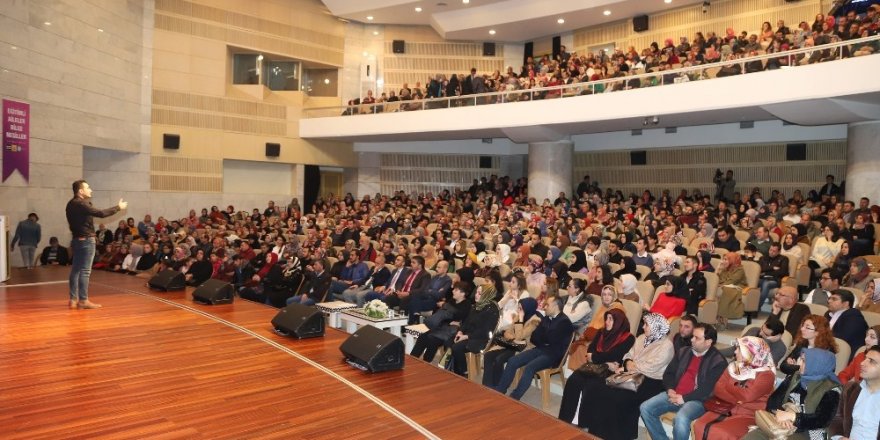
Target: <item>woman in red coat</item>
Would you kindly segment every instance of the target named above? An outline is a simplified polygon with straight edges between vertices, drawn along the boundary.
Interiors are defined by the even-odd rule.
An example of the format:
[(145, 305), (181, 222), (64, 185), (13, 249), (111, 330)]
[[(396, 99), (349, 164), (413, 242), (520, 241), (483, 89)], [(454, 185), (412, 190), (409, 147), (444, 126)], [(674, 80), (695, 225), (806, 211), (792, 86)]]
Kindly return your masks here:
[[(736, 440), (742, 438), (748, 431), (749, 425), (755, 425), (755, 412), (766, 408), (768, 398), (774, 389), (775, 369), (771, 352), (766, 342), (762, 338), (749, 336), (737, 339), (736, 361), (730, 364), (716, 385), (713, 396), (707, 401), (707, 412), (693, 423), (693, 431), (695, 440), (707, 438), (714, 440)], [(717, 401), (723, 406), (729, 407), (728, 416), (712, 411), (712, 401)], [(709, 433), (705, 434), (708, 425)]]

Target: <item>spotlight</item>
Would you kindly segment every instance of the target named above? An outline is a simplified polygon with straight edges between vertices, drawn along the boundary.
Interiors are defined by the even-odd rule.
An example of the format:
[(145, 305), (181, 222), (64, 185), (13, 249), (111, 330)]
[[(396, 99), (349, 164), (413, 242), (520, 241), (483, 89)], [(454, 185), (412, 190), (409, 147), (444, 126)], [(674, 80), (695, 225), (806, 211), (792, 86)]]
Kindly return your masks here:
[(660, 124), (659, 123), (659, 118), (658, 116), (654, 116), (651, 121), (654, 125)]

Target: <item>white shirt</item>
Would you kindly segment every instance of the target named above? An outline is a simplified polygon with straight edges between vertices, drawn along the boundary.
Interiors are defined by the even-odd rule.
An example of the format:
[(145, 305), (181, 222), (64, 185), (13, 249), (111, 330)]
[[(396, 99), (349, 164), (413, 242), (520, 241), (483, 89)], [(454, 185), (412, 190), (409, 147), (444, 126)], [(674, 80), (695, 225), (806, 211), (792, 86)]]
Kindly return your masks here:
[(836, 312), (830, 312), (829, 310), (829, 327), (833, 329), (834, 325), (841, 315), (845, 310), (841, 310)]

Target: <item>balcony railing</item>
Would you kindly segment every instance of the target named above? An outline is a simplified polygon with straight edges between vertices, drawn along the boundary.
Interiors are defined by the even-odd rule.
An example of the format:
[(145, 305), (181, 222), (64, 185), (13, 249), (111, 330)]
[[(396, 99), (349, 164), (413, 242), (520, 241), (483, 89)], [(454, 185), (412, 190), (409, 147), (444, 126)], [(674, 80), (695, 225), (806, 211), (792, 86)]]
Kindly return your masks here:
[(774, 53), (769, 53), (688, 67), (628, 75), (620, 77), (549, 87), (523, 89), (459, 96), (367, 104), (326, 107), (304, 109), (304, 117), (315, 118), (451, 108), (560, 98), (668, 85), (716, 78), (722, 68), (736, 65), (740, 66), (739, 74), (749, 73), (747, 67), (753, 63), (761, 63), (761, 72), (768, 63), (774, 62), (780, 68), (788, 68), (853, 57), (865, 46), (872, 48), (871, 55), (880, 52), (880, 35), (831, 43), (823, 45)]

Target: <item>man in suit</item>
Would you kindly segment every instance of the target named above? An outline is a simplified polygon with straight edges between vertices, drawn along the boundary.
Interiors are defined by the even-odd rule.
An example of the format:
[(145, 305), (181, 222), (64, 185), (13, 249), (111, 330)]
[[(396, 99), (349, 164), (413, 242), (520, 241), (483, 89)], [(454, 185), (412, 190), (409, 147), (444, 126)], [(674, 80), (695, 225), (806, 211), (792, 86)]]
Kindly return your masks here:
[(694, 330), (691, 347), (684, 347), (679, 350), (667, 367), (663, 376), (664, 391), (642, 403), (640, 407), (641, 417), (652, 439), (668, 439), (659, 416), (669, 412), (676, 412), (673, 423), (673, 439), (689, 439), (691, 422), (706, 413), (702, 403), (712, 395), (715, 385), (727, 367), (727, 360), (714, 346), (717, 340), (717, 333), (714, 327), (704, 324), (698, 324)]
[(287, 300), (287, 304), (298, 303), (305, 305), (313, 305), (320, 302), (323, 302), (330, 285), (331, 279), (327, 270), (325, 270), (327, 264), (326, 260), (320, 259), (312, 263), (312, 270), (306, 273), (306, 281), (303, 286), (297, 294)]
[(833, 291), (828, 300), (828, 312), (824, 315), (828, 320), (834, 336), (847, 342), (851, 349), (850, 360), (857, 350), (863, 345), (868, 326), (860, 310), (852, 307), (855, 301), (853, 293), (846, 290), (839, 289)]
[(391, 293), (386, 295), (383, 301), (391, 308), (397, 307), (402, 310), (407, 310), (411, 297), (411, 293), (424, 290), (427, 286), (431, 279), (430, 275), (424, 268), (424, 258), (420, 256), (413, 256), (410, 262), (410, 271), (403, 284), (400, 288)]
[(516, 371), (523, 367), (523, 373), (515, 389), (511, 392), (510, 396), (519, 401), (531, 385), (532, 379), (537, 372), (549, 368), (553, 368), (559, 365), (569, 346), (575, 329), (569, 318), (562, 311), (556, 298), (548, 297), (545, 306), (544, 314), (538, 327), (532, 332), (530, 342), (535, 347), (522, 352), (509, 359), (504, 369), (498, 384), (494, 389), (502, 393), (506, 393), (514, 378)]
[(438, 301), (446, 297), (451, 288), (452, 281), (448, 274), (448, 262), (440, 260), (437, 264), (436, 269), (436, 273), (430, 280), (423, 290), (411, 290), (410, 299), (408, 309), (410, 325), (418, 323), (418, 317), (416, 313), (434, 310)]
[(375, 264), (369, 274), (367, 279), (362, 286), (353, 286), (343, 291), (341, 296), (343, 301), (356, 304), (359, 307), (363, 307), (365, 302), (365, 296), (374, 289), (383, 289), (387, 285), (391, 278), (391, 274), (389, 270), (385, 265), (385, 255), (380, 253), (375, 256)]
[(830, 174), (826, 176), (826, 184), (822, 186), (819, 192), (819, 196), (831, 196), (840, 194), (840, 187), (834, 183), (835, 176)]
[(785, 327), (786, 331), (790, 333), (793, 337), (797, 334), (803, 318), (811, 314), (809, 307), (802, 303), (798, 303), (798, 294), (796, 288), (789, 286), (782, 286), (777, 292), (768, 321), (777, 320), (781, 322)]
[(366, 294), (363, 301), (368, 302), (375, 299), (379, 299), (384, 300), (389, 295), (401, 289), (409, 276), (410, 269), (407, 265), (407, 258), (401, 255), (394, 257), (394, 267), (390, 273), (390, 278), (387, 283), (382, 286), (374, 285), (373, 290)]

